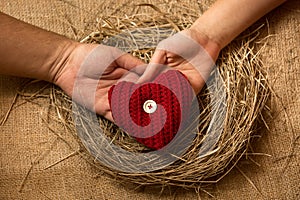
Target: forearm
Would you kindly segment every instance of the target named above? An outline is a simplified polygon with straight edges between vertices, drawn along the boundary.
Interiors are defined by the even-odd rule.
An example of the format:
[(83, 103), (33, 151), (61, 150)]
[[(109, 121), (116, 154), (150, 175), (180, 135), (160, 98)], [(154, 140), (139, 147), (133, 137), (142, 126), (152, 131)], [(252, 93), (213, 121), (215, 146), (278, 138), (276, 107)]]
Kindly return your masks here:
[(202, 34), (206, 35), (212, 41), (219, 45), (220, 49), (224, 47), (229, 43), (238, 35), (248, 27), (264, 15), (276, 7), (286, 1), (284, 0), (218, 0), (203, 15), (195, 22), (191, 28), (196, 30)]
[(52, 82), (64, 63), (66, 63), (72, 50), (77, 44), (71, 40), (57, 34), (50, 32), (20, 21), (0, 12), (0, 25), (1, 29), (0, 34), (0, 73), (2, 74), (34, 78)]

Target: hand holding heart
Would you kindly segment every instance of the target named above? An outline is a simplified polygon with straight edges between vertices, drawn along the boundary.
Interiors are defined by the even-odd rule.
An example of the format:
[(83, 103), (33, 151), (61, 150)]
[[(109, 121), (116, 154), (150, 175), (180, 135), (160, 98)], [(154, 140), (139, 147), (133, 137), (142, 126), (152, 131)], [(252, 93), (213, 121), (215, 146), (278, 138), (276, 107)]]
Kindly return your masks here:
[(211, 71), (215, 65), (214, 61), (215, 61), (219, 53), (219, 49), (210, 43), (206, 36), (198, 32), (193, 29), (186, 29), (164, 40), (159, 43), (149, 65), (137, 83), (141, 83), (153, 80), (158, 74), (165, 70), (159, 66), (164, 65), (174, 69), (178, 70), (186, 76), (193, 88), (196, 94), (198, 94), (204, 86), (206, 81), (210, 75)]

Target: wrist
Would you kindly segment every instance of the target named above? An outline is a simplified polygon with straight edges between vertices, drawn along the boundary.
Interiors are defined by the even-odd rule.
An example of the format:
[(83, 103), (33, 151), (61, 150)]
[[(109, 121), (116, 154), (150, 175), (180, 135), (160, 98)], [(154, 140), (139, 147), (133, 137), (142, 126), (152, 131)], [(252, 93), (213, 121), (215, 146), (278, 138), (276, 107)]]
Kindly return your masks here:
[(47, 72), (44, 74), (47, 74), (47, 77), (45, 78), (44, 79), (57, 85), (57, 81), (60, 76), (61, 75), (72, 58), (72, 55), (76, 48), (80, 45), (78, 42), (67, 39), (65, 40), (60, 42), (55, 51), (50, 57), (49, 55), (48, 61), (45, 62), (46, 67), (45, 67)]
[(49, 73), (51, 78), (51, 82), (63, 89), (67, 94), (71, 95), (73, 90), (73, 85), (75, 82), (76, 77), (79, 70), (86, 58), (95, 48), (99, 46), (98, 44), (84, 44), (76, 42), (71, 42), (73, 43), (67, 44), (65, 46), (60, 52), (57, 64), (51, 71), (51, 73)]
[(202, 27), (195, 23), (190, 27), (189, 31), (193, 39), (202, 46), (211, 57), (213, 60), (215, 62), (222, 48), (222, 46), (218, 39), (213, 37), (213, 36), (206, 32)]

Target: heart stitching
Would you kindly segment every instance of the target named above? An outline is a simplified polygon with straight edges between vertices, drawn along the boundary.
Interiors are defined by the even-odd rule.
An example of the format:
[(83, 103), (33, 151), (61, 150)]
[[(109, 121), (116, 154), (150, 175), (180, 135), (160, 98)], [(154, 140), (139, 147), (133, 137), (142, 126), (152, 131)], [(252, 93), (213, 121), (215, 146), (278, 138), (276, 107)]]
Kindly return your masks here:
[[(192, 88), (187, 79), (182, 73), (176, 70), (170, 70), (161, 74), (152, 82), (141, 84), (135, 84), (131, 82), (123, 81), (111, 87), (108, 94), (109, 101), (115, 123), (130, 135), (132, 135), (139, 142), (151, 149), (161, 149), (170, 143), (180, 129), (180, 125), (184, 122), (189, 115), (190, 108), (194, 95)], [(145, 104), (148, 100), (151, 103), (147, 105), (150, 111), (157, 106), (157, 110), (152, 113), (148, 113), (145, 110)]]

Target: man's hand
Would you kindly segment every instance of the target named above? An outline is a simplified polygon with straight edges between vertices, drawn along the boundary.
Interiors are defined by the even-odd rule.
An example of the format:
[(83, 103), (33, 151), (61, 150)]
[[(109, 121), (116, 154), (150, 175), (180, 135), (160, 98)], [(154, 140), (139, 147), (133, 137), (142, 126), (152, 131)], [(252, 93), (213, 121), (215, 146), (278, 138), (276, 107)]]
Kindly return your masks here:
[[(0, 12), (0, 23), (1, 27), (0, 36), (1, 43), (0, 48), (0, 73), (8, 75), (20, 76), (48, 81), (60, 86), (66, 93), (76, 101), (112, 121), (110, 109), (108, 102), (107, 93), (110, 87), (116, 83), (118, 79), (129, 73), (130, 80), (137, 79), (142, 72), (130, 73), (129, 71), (139, 65), (144, 64), (140, 60), (115, 48), (102, 45), (86, 44), (81, 44), (57, 34), (39, 28), (18, 20), (5, 14)], [(81, 96), (73, 96), (73, 90), (83, 92)], [(74, 88), (75, 84), (77, 88)]]
[[(111, 111), (108, 100), (108, 92), (111, 86), (117, 83), (118, 80), (126, 75), (133, 81), (137, 80), (140, 76), (138, 72), (133, 72), (135, 67), (144, 64), (142, 61), (128, 54), (122, 52), (116, 48), (103, 45), (83, 44), (79, 44), (71, 53), (68, 60), (65, 65), (62, 65), (60, 69), (55, 73), (53, 79), (55, 84), (59, 86), (71, 97), (76, 101), (81, 104), (110, 120), (113, 121)], [(72, 92), (76, 91), (76, 93)]]

